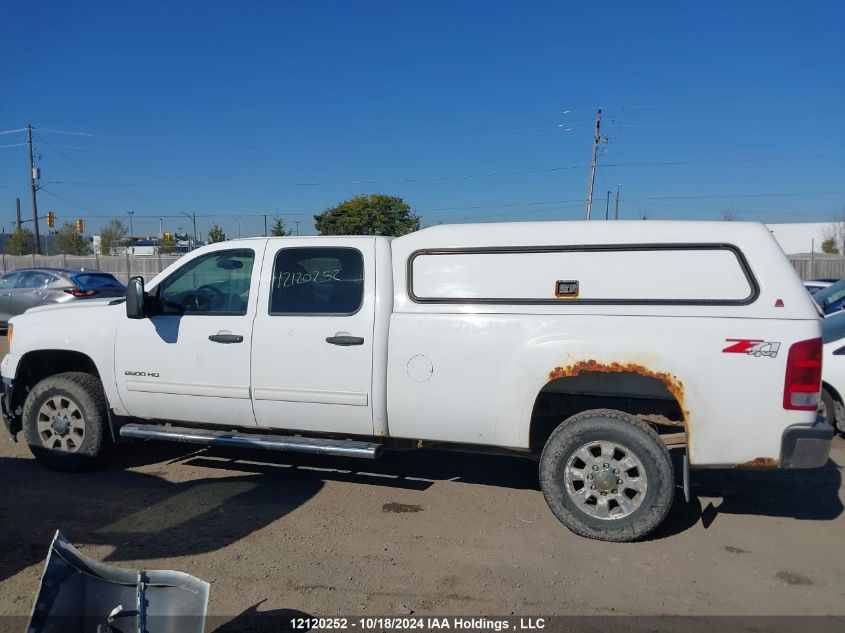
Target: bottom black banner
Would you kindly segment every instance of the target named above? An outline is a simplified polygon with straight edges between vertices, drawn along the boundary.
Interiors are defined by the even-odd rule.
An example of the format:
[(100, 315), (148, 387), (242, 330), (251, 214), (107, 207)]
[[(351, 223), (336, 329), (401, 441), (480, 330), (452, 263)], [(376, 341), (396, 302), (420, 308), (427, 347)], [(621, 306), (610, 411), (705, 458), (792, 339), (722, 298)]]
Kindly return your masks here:
[[(845, 616), (542, 616), (434, 616), (313, 616), (297, 611), (283, 610), (264, 612), (251, 610), (236, 616), (209, 616), (204, 624), (206, 633), (281, 633), (301, 631), (328, 632), (341, 631), (386, 632), (399, 631), (460, 631), (472, 633), (514, 631), (526, 633), (761, 633), (845, 633)], [(118, 618), (112, 622), (97, 623), (70, 617), (51, 618), (43, 627), (28, 630), (29, 617), (0, 616), (0, 633), (138, 633), (134, 628), (127, 628)], [(147, 619), (147, 633), (174, 633), (191, 628), (197, 623), (187, 617), (181, 626), (179, 617), (158, 618), (153, 616)]]

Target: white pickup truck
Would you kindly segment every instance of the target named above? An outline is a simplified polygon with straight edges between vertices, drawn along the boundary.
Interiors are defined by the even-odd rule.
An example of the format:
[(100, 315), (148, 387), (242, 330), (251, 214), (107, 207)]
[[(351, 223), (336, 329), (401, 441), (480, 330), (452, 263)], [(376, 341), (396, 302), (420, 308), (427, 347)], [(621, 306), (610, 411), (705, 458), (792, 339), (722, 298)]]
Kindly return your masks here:
[(208, 245), (183, 257), (145, 285), (137, 277), (129, 283), (126, 299), (34, 308), (9, 322), (10, 353), (2, 360), (4, 420), (13, 435), (22, 429), (34, 455), (49, 467), (72, 471), (86, 466), (119, 438), (147, 438), (375, 458), (384, 449), (448, 444), (451, 449), (516, 451), (538, 460), (540, 484), (552, 512), (574, 533), (622, 542), (646, 535), (664, 519), (676, 493), (669, 447), (683, 451), (684, 486), (691, 467), (808, 468), (826, 464), (833, 430), (817, 419), (822, 347), (819, 315), (803, 285), (767, 229), (758, 223), (642, 222), (564, 222), (439, 226), (394, 239), (375, 236), (255, 238)]

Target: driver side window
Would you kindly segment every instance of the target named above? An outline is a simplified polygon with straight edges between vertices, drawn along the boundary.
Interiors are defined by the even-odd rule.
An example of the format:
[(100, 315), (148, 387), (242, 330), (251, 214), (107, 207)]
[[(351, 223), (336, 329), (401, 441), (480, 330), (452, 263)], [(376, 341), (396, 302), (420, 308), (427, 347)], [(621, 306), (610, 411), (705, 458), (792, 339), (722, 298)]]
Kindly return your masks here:
[(225, 251), (217, 251), (197, 258), (184, 266), (164, 281), (159, 287), (157, 292), (160, 314), (238, 315), (246, 315), (250, 289), (250, 283), (255, 254), (252, 249), (234, 249)]

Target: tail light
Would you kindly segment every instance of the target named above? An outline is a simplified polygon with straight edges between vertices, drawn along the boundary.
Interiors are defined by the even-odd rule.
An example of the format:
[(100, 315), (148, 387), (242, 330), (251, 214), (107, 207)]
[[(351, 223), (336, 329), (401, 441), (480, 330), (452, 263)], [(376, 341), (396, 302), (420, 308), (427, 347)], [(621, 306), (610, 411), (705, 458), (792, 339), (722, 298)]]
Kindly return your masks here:
[(810, 411), (818, 409), (822, 374), (822, 338), (816, 338), (795, 343), (790, 347), (787, 360), (783, 405), (785, 409)]
[(68, 288), (63, 291), (75, 297), (89, 297), (94, 295), (97, 293), (93, 290), (82, 290), (75, 288)]

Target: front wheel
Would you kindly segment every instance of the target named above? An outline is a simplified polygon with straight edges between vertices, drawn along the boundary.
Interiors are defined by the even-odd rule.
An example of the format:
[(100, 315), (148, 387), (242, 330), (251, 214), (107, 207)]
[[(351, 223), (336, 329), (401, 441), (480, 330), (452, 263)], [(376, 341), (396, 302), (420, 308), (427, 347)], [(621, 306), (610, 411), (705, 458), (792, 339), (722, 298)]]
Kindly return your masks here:
[(81, 372), (65, 372), (48, 377), (38, 382), (26, 397), (22, 414), (24, 433), (31, 451), (38, 461), (53, 470), (66, 471), (79, 471), (90, 467), (106, 448), (109, 440), (107, 425), (108, 416), (106, 402), (101, 383), (97, 377)]
[(547, 503), (554, 514), (568, 529), (579, 535), (599, 540), (619, 542), (631, 541), (649, 534), (663, 521), (671, 506), (674, 495), (674, 472), (668, 451), (657, 433), (650, 427), (633, 416), (614, 410), (591, 410), (573, 416), (562, 423), (551, 435), (544, 448), (540, 462), (540, 484)]

